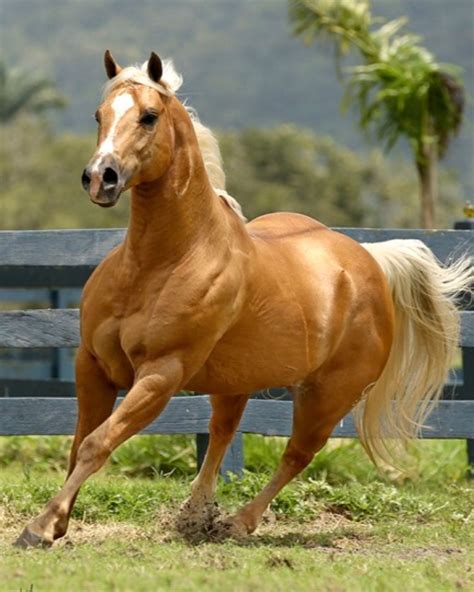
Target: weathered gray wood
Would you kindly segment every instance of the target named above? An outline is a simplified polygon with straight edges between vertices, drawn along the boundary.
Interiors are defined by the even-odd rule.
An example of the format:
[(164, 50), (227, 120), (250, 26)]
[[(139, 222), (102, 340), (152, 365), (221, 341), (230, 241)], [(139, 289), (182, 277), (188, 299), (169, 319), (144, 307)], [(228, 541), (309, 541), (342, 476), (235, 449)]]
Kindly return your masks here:
[(457, 258), (464, 253), (474, 254), (474, 232), (467, 230), (449, 230), (399, 229), (377, 229), (355, 228), (337, 228), (336, 230), (351, 237), (359, 242), (376, 242), (394, 239), (402, 239), (415, 238), (423, 241), (435, 254), (440, 260), (446, 262)]
[[(242, 432), (237, 432), (234, 437), (226, 452), (220, 468), (220, 473), (226, 481), (229, 480), (228, 473), (232, 473), (239, 476), (243, 470), (244, 460)], [(209, 433), (196, 433), (197, 457), (197, 466), (199, 471), (204, 461), (205, 456), (209, 443)]]
[(77, 230), (50, 230), (28, 231), (0, 231), (0, 262), (2, 266), (36, 267), (40, 268), (51, 267), (95, 267), (109, 251), (123, 240), (125, 233), (125, 229), (81, 229)]
[[(11, 231), (0, 231), (0, 285), (6, 287), (74, 287), (82, 285), (95, 267), (111, 249), (122, 241), (125, 233), (125, 229), (89, 229), (83, 230)], [(457, 255), (463, 252), (474, 252), (474, 232), (467, 230), (420, 230), (341, 228), (337, 230), (361, 242), (373, 242), (397, 238), (418, 238), (424, 241), (442, 261), (447, 260), (453, 252)]]
[(79, 329), (79, 311), (75, 309), (40, 309), (36, 310), (10, 311), (0, 313), (0, 347), (24, 348), (31, 347), (74, 347), (78, 345), (80, 340)]
[(83, 285), (93, 270), (109, 251), (123, 240), (125, 229), (88, 229), (82, 230), (13, 231), (0, 231), (0, 285), (4, 287), (78, 287)]
[[(422, 431), (422, 438), (471, 438), (474, 433), (474, 401), (441, 401), (425, 424), (430, 427)], [(292, 415), (292, 407), (290, 402), (281, 401), (250, 400), (238, 430), (243, 432), (277, 436), (287, 436), (291, 435)], [(332, 437), (348, 438), (357, 437), (352, 416), (348, 415), (338, 424), (333, 432)]]
[(239, 430), (235, 435), (230, 445), (226, 451), (225, 455), (220, 468), (220, 472), (227, 481), (229, 472), (235, 475), (241, 475), (244, 467), (244, 461), (243, 438), (242, 434)]
[(204, 461), (205, 456), (209, 443), (210, 438), (209, 433), (196, 433), (196, 442), (197, 464), (198, 471), (199, 471)]
[[(31, 397), (29, 398), (0, 398), (0, 435), (65, 435), (74, 433), (76, 418), (76, 400), (68, 398), (47, 398)], [(142, 433), (193, 434), (207, 432), (210, 415), (210, 404), (207, 396), (197, 396), (195, 397), (176, 397), (172, 399), (159, 419), (146, 428)]]
[(460, 345), (463, 347), (474, 347), (474, 310), (472, 311), (465, 311), (461, 312), (461, 336)]
[[(470, 347), (471, 348), (463, 348), (462, 352), (463, 360), (464, 381), (463, 398), (474, 402), (474, 348)], [(471, 467), (468, 476), (474, 480), (474, 438), (466, 440), (467, 448), (468, 463)]]
[[(0, 397), (31, 397), (31, 396), (44, 398), (71, 397), (75, 397), (75, 383), (68, 380), (42, 379), (0, 378)], [(463, 384), (447, 383), (444, 388), (443, 398), (450, 401), (468, 399), (473, 397), (464, 396)], [(272, 397), (266, 393), (264, 398), (259, 392), (251, 398), (270, 400), (283, 400), (292, 401), (291, 393), (285, 389), (275, 389), (279, 395)], [(121, 391), (123, 397), (127, 392)], [(204, 451), (207, 444), (207, 442), (204, 446)]]
[[(37, 310), (29, 310), (0, 312), (0, 347), (22, 348), (27, 347), (77, 347), (80, 341), (79, 326), (79, 313), (77, 309), (39, 309)], [(467, 347), (474, 347), (474, 311), (463, 311), (461, 314), (462, 332), (460, 345)]]
[[(76, 401), (68, 398), (20, 398), (0, 399), (0, 435), (65, 435), (74, 433), (76, 414)], [(174, 397), (160, 417), (149, 425), (142, 433), (150, 434), (155, 433), (171, 434), (176, 433), (207, 433), (211, 410), (209, 400), (206, 395), (187, 397)], [(288, 401), (250, 400), (238, 429), (239, 432), (278, 436), (287, 436), (291, 435), (292, 415), (292, 403)], [(441, 401), (426, 424), (432, 428), (423, 430), (423, 438), (474, 438), (474, 401)], [(356, 436), (351, 416), (347, 416), (334, 430), (332, 437), (352, 437)]]
[[(33, 301), (37, 302), (41, 301), (48, 302), (50, 301), (50, 290), (38, 288), (39, 289), (23, 288), (14, 288), (8, 289), (0, 288), (0, 302), (11, 301), (11, 302), (24, 301), (32, 302)], [(1, 254), (0, 256), (0, 268), (1, 266)]]
[(0, 378), (0, 397), (31, 397), (32, 393), (37, 397), (51, 398), (64, 397), (74, 397), (76, 393), (75, 382), (50, 379), (31, 379), (29, 380), (21, 378), (16, 379), (8, 378)]

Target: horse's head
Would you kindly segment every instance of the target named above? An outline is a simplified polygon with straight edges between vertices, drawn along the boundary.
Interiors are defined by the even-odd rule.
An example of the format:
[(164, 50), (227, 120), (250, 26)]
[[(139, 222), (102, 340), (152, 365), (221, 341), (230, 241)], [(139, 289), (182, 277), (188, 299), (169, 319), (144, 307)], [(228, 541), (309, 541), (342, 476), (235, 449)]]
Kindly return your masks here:
[(106, 51), (104, 59), (105, 67), (109, 80), (104, 91), (104, 98), (95, 115), (99, 127), (97, 149), (82, 175), (82, 184), (93, 202), (104, 207), (114, 206), (123, 191), (133, 186), (152, 181), (162, 176), (171, 163), (173, 151), (174, 137), (173, 128), (169, 106), (175, 90), (179, 87), (181, 80), (170, 64), (164, 63), (171, 70), (171, 81), (163, 80), (163, 65), (161, 59), (154, 52), (142, 68), (121, 68), (115, 61), (110, 52)]

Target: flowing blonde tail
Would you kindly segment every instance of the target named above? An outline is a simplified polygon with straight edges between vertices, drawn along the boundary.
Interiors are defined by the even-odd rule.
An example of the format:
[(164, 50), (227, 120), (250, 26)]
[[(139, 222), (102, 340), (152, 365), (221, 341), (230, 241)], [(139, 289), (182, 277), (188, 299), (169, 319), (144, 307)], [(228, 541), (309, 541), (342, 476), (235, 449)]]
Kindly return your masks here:
[(378, 381), (367, 389), (365, 396), (355, 410), (355, 419), (361, 440), (369, 455), (376, 464), (385, 463), (391, 466), (398, 466), (395, 457), (399, 452), (399, 444), (405, 445), (409, 439), (417, 436), (425, 420), (440, 397), (459, 342), (460, 318), (456, 305), (456, 296), (461, 292), (473, 293), (474, 275), (472, 257), (464, 257), (449, 266), (441, 265), (427, 246), (419, 240), (391, 240), (384, 242), (363, 245), (380, 265), (387, 278), (395, 307), (395, 334), (388, 362)]

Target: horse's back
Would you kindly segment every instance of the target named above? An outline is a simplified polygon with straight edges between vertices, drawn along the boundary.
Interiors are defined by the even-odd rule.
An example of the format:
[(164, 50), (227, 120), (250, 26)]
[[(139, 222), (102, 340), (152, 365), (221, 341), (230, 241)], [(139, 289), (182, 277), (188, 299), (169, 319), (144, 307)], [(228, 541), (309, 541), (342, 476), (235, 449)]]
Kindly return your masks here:
[(303, 214), (287, 212), (276, 212), (263, 215), (256, 218), (247, 223), (246, 228), (250, 235), (254, 240), (260, 238), (264, 240), (283, 240), (289, 238), (302, 236), (319, 231), (331, 231), (328, 227), (316, 220)]
[(271, 254), (275, 257), (281, 257), (281, 262), (285, 261), (294, 268), (294, 264), (308, 272), (314, 270), (315, 275), (326, 274), (329, 268), (339, 269), (344, 268), (347, 273), (353, 272), (355, 282), (368, 274), (380, 274), (378, 266), (370, 254), (358, 243), (349, 237), (333, 230), (318, 221), (303, 214), (281, 212), (262, 216), (253, 220), (247, 224), (247, 230), (254, 243), (257, 252), (266, 258)]

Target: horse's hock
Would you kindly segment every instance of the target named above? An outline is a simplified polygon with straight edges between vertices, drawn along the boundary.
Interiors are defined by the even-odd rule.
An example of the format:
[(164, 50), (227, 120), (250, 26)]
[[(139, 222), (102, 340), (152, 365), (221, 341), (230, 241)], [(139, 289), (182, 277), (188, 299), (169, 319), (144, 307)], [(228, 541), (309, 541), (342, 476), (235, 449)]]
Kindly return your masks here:
[[(53, 308), (44, 309), (0, 311), (0, 348), (54, 348), (55, 356), (47, 376), (40, 379), (18, 375), (0, 378), (0, 435), (68, 435), (74, 433), (76, 418), (76, 401), (72, 396), (75, 388), (71, 380), (62, 379), (60, 369), (66, 348), (76, 348), (79, 343), (79, 317), (77, 309), (65, 308), (62, 296), (69, 288), (80, 290), (95, 267), (112, 248), (123, 240), (123, 230), (74, 230), (70, 231), (0, 231), (0, 298), (15, 300), (18, 290), (43, 290), (45, 294), (53, 295)], [(422, 438), (461, 438), (467, 440), (469, 463), (474, 466), (474, 310), (461, 312), (462, 326), (461, 340), (463, 375), (453, 374), (445, 389), (445, 395), (430, 417), (429, 427), (422, 431)], [(242, 433), (287, 436), (291, 435), (292, 405), (286, 396), (275, 399), (256, 395), (248, 404), (233, 444), (228, 450), (222, 471), (239, 472), (243, 466)], [(167, 434), (197, 434), (198, 456), (201, 460), (205, 450), (211, 410), (207, 395), (175, 397), (158, 419), (151, 423), (142, 433)], [(376, 242), (396, 238), (417, 238), (423, 240), (443, 262), (464, 252), (474, 253), (474, 232), (467, 230), (424, 231), (413, 230), (339, 229), (360, 242)], [(357, 437), (352, 419), (349, 414), (334, 430), (333, 437)]]

